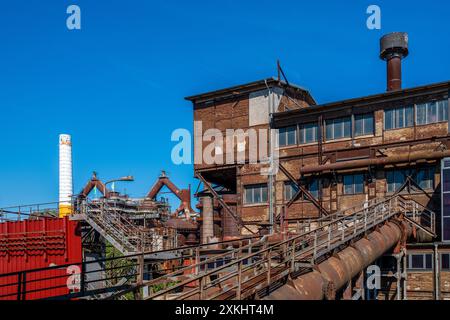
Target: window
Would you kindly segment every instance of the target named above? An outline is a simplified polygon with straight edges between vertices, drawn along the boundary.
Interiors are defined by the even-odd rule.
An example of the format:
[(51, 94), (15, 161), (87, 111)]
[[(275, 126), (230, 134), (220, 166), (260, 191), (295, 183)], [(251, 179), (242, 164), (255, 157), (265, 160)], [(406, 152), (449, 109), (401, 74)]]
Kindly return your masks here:
[(408, 107), (403, 107), (385, 110), (385, 130), (401, 128), (413, 126), (413, 106), (406, 106)]
[(419, 254), (408, 254), (407, 261), (407, 269), (412, 270), (432, 270), (433, 268), (433, 255), (430, 253), (421, 253)]
[(446, 271), (450, 271), (450, 253), (441, 253), (441, 270)]
[(416, 114), (416, 123), (419, 125), (434, 123), (448, 120), (448, 100), (442, 100), (440, 101), (436, 101), (427, 103), (419, 104), (417, 105)]
[(351, 136), (351, 118), (349, 117), (344, 117), (346, 118), (341, 118), (329, 120), (326, 120), (326, 139), (328, 140), (332, 140), (344, 138), (347, 138)]
[(317, 199), (319, 196), (319, 184), (318, 179), (314, 178), (308, 183), (307, 187), (308, 191)]
[(245, 204), (253, 204), (266, 203), (268, 198), (268, 192), (267, 185), (265, 184), (260, 184), (256, 185), (244, 186), (245, 202)]
[(441, 222), (441, 230), (442, 234), (441, 235), (442, 241), (446, 242), (450, 242), (450, 158), (444, 158), (441, 162), (441, 169), (442, 167), (441, 175), (442, 179), (441, 186), (441, 199), (442, 203)]
[(310, 143), (317, 142), (318, 140), (318, 127), (317, 123), (311, 123), (307, 124), (301, 125), (300, 130), (300, 143)]
[(406, 169), (402, 169), (404, 170), (394, 170), (388, 171), (386, 172), (387, 192), (394, 192), (398, 190), (404, 183), (405, 182), (407, 177), (410, 173), (410, 171)]
[(354, 117), (355, 125), (354, 123), (355, 132), (355, 136), (372, 135), (374, 134), (374, 120), (373, 113), (368, 114), (356, 115)]
[(417, 171), (417, 175), (415, 180), (419, 185), (422, 189), (433, 189), (434, 185), (434, 167), (430, 167), (426, 168), (422, 168)]
[(290, 126), (292, 127), (280, 128), (279, 131), (279, 146), (285, 146), (294, 145), (297, 143), (296, 134), (297, 130), (296, 126)]
[(387, 192), (394, 192), (398, 190), (402, 186), (406, 180), (407, 176), (411, 175), (413, 179), (417, 182), (422, 189), (434, 189), (434, 175), (435, 167), (425, 167), (417, 170), (409, 169), (395, 170), (387, 171), (386, 174), (387, 188)]
[[(299, 190), (297, 186), (293, 183), (290, 181), (284, 183), (284, 199), (287, 201), (291, 200), (298, 191)], [(306, 185), (306, 189), (316, 198), (318, 198), (319, 194), (319, 185), (318, 180), (314, 178)]]
[(298, 191), (298, 187), (293, 183), (290, 180), (289, 182), (285, 182), (284, 187), (284, 199), (287, 201), (291, 200)]
[(356, 194), (363, 193), (364, 191), (364, 175), (362, 174), (356, 174), (352, 175), (344, 175), (343, 179), (344, 189), (344, 194)]

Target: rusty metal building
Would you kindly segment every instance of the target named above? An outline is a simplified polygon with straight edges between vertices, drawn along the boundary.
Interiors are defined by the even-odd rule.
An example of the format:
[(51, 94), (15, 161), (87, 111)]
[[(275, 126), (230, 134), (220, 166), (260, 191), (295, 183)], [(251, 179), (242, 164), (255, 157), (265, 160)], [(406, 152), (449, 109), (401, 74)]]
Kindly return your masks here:
[[(269, 78), (242, 85), (197, 95), (185, 98), (193, 103), (194, 115), (196, 161), (194, 166), (195, 174), (205, 185), (205, 190), (199, 193), (203, 243), (215, 238), (229, 238), (268, 229), (274, 231), (295, 229), (297, 223), (323, 218), (330, 214), (341, 211), (398, 193), (411, 197), (436, 214), (435, 236), (422, 231), (416, 242), (407, 244), (408, 280), (407, 293), (408, 299), (450, 299), (450, 214), (446, 192), (449, 179), (446, 169), (450, 164), (445, 159), (450, 156), (449, 94), (450, 86), (449, 81), (405, 89), (401, 88), (401, 60), (408, 55), (407, 34), (395, 33), (383, 37), (380, 42), (380, 58), (387, 61), (387, 92), (319, 105), (307, 90), (291, 83), (285, 78)], [(385, 257), (378, 262), (386, 272), (382, 290), (375, 292), (379, 299), (392, 299), (396, 289), (395, 282), (390, 281), (391, 272), (389, 257)], [(243, 140), (230, 135), (230, 130), (243, 130)], [(265, 168), (272, 165), (280, 169), (273, 174), (263, 174)], [(256, 162), (251, 160), (252, 151), (259, 155)], [(256, 130), (258, 144), (251, 143)], [(204, 157), (210, 154), (214, 161)]]

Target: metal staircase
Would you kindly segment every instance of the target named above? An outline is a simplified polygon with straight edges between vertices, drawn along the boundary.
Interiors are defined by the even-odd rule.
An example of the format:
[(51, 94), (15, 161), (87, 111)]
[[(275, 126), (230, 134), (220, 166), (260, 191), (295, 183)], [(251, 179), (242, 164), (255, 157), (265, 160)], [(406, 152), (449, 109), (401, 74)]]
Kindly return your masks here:
[[(146, 299), (174, 299), (178, 300), (189, 299), (244, 299), (253, 297), (281, 285), (288, 275), (311, 271), (318, 262), (328, 258), (328, 254), (347, 246), (353, 241), (360, 238), (394, 217), (402, 216), (425, 231), (434, 234), (434, 213), (425, 208), (412, 199), (408, 199), (400, 195), (395, 195), (390, 198), (377, 200), (367, 204), (358, 210), (346, 210), (326, 217), (328, 219), (308, 224), (309, 230), (304, 229), (297, 234), (288, 236), (284, 239), (275, 241), (267, 236), (258, 241), (223, 254), (211, 257), (194, 265), (179, 270), (154, 280), (144, 282), (143, 285), (148, 287), (151, 293)], [(209, 268), (210, 263), (225, 258), (227, 262), (219, 267)], [(430, 223), (421, 224), (425, 220)]]
[(134, 223), (123, 213), (121, 209), (104, 201), (100, 202), (84, 202), (81, 206), (79, 213), (73, 215), (71, 219), (85, 221), (100, 234), (117, 249), (123, 254), (127, 255), (142, 252), (155, 251), (176, 247), (176, 236), (175, 231), (146, 228)]

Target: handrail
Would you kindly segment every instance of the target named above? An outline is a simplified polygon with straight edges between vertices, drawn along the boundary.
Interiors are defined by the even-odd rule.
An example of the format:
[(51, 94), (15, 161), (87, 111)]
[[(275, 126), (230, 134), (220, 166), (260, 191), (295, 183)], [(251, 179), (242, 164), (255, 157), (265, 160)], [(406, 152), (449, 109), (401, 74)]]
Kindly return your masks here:
[[(268, 245), (264, 248), (256, 252), (247, 254), (221, 266), (191, 277), (172, 286), (159, 291), (149, 296), (148, 299), (153, 299), (161, 296), (165, 296), (175, 290), (195, 281), (199, 281), (199, 286), (186, 292), (181, 296), (200, 294), (200, 299), (204, 294), (204, 290), (218, 285), (223, 282), (235, 277), (241, 278), (243, 262), (258, 257), (263, 257), (263, 261), (259, 261), (259, 264), (267, 268), (258, 274), (267, 273), (267, 285), (270, 285), (271, 265), (274, 261), (271, 255), (278, 250), (282, 251), (277, 255), (285, 254), (286, 258), (277, 264), (284, 270), (291, 270), (296, 258), (312, 256), (312, 262), (335, 247), (353, 238), (383, 222), (399, 213), (405, 213), (406, 208), (402, 208), (401, 198), (396, 195), (376, 202), (349, 215), (341, 216), (314, 229), (302, 233), (276, 243), (272, 245)], [(229, 273), (224, 277), (214, 280), (214, 284), (209, 286), (205, 285), (204, 280), (213, 275), (218, 275), (220, 272), (233, 267), (241, 271), (236, 271)], [(149, 287), (157, 282), (149, 281), (142, 284)], [(235, 285), (242, 289), (242, 280), (238, 280), (239, 284)], [(159, 282), (164, 279), (158, 278)], [(249, 280), (243, 280), (244, 283)], [(240, 292), (235, 295), (241, 295)], [(286, 271), (279, 271), (282, 273)]]

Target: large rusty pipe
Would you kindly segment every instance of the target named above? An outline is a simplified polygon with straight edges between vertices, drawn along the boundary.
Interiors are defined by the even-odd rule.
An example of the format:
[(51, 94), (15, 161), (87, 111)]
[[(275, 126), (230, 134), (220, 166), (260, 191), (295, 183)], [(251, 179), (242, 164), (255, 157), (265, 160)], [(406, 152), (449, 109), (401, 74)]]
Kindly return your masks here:
[(352, 160), (333, 163), (322, 165), (307, 166), (300, 169), (300, 174), (307, 174), (328, 171), (348, 169), (361, 168), (372, 166), (380, 166), (404, 162), (411, 162), (423, 159), (424, 160), (431, 160), (438, 159), (450, 156), (450, 150), (446, 150), (442, 151), (437, 151), (433, 152), (427, 151), (418, 152), (410, 154), (409, 153), (405, 154), (397, 155), (393, 156), (383, 157), (372, 159)]
[(290, 281), (285, 285), (275, 291), (265, 298), (268, 300), (311, 300), (334, 299), (336, 291), (340, 289), (350, 281), (378, 258), (398, 243), (411, 235), (412, 229), (410, 225), (405, 222), (396, 220), (396, 222), (388, 222), (378, 229), (371, 232), (368, 236), (357, 241), (340, 252), (332, 256), (318, 265), (315, 270)]

